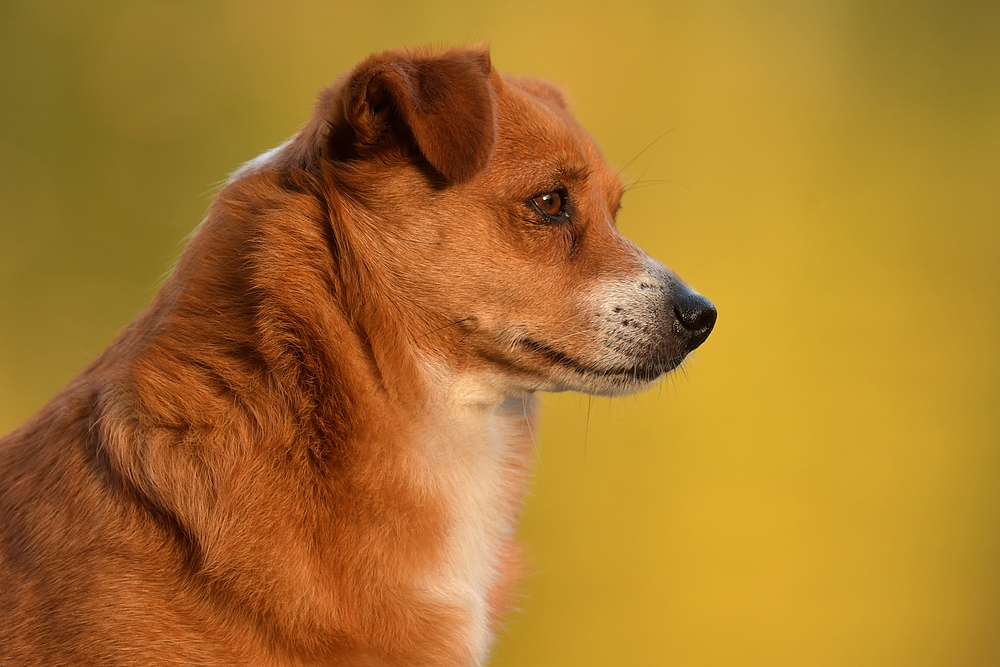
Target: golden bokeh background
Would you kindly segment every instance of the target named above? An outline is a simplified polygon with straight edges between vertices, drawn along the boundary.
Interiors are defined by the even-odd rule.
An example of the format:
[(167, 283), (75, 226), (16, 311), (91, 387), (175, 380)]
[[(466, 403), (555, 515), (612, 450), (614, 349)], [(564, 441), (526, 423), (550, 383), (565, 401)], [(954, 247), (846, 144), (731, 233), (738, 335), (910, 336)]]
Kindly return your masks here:
[(568, 666), (1000, 666), (1000, 4), (995, 2), (718, 0), (677, 2), (342, 2), (1, 0), (0, 5), (0, 432), (11, 430), (92, 359), (149, 300), (227, 172), (292, 134), (307, 117), (315, 92), (370, 52), (401, 45), (491, 42), (494, 65), (505, 71), (543, 76), (565, 85), (579, 117), (632, 182), (619, 223), (625, 233), (715, 301), (721, 313), (716, 331), (681, 372), (641, 397), (611, 400), (569, 394), (545, 397), (536, 480), (521, 531), (533, 558), (523, 603), (499, 638), (492, 665)]

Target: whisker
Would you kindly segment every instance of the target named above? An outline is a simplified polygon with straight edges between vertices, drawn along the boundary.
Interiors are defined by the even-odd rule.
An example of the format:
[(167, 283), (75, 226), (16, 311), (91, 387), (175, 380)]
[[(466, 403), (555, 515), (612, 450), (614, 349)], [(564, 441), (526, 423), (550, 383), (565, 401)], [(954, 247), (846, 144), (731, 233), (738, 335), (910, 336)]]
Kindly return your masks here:
[(467, 317), (462, 318), (445, 325), (438, 327), (416, 337), (411, 339), (411, 342), (414, 342), (427, 336), (440, 331), (467, 321), (475, 319), (468, 315)]
[(571, 333), (551, 340), (546, 343), (550, 345), (552, 344), (574, 336), (590, 333), (592, 332), (589, 330), (582, 330), (577, 332)]
[(527, 400), (522, 398), (522, 408), (526, 426), (527, 426), (532, 443), (533, 450), (538, 461), (539, 466), (541, 469), (545, 469), (538, 448), (537, 443), (530, 419), (527, 414)]
[(642, 187), (646, 187), (652, 185), (660, 185), (667, 184), (678, 185), (690, 190), (690, 186), (683, 182), (667, 179), (647, 179), (633, 182), (624, 188), (624, 192), (628, 192), (634, 189), (638, 189)]
[(477, 323), (473, 328), (468, 331), (457, 343), (451, 347), (450, 352), (453, 352), (461, 346), (467, 338), (478, 330), (479, 326)]
[(677, 129), (680, 125), (678, 124), (658, 136), (652, 141), (617, 171), (615, 175), (619, 175), (630, 165), (656, 143), (668, 134)]

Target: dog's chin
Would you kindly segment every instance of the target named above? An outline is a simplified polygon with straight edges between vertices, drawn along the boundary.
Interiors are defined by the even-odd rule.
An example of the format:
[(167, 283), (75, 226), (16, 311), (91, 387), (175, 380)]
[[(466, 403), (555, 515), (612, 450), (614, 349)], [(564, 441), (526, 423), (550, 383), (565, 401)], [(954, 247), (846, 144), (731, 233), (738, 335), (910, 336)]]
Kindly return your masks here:
[(577, 391), (593, 395), (613, 397), (637, 393), (655, 386), (659, 381), (682, 363), (683, 357), (669, 361), (653, 363), (642, 362), (630, 367), (611, 368), (582, 373), (573, 373), (574, 377), (565, 377), (562, 390)]
[(652, 356), (633, 359), (623, 363), (620, 358), (610, 361), (602, 359), (588, 360), (577, 359), (534, 340), (526, 339), (520, 343), (534, 356), (539, 357), (543, 364), (539, 371), (539, 384), (534, 388), (544, 391), (573, 391), (602, 396), (618, 396), (640, 392), (655, 385), (661, 378), (679, 366), (687, 355), (683, 354), (670, 357)]

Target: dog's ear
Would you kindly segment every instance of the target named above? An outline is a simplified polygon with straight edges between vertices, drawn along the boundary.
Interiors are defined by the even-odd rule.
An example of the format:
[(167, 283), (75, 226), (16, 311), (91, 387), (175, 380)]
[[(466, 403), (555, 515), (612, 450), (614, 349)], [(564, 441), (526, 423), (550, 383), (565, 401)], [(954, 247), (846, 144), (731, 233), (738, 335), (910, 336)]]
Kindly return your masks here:
[(391, 139), (400, 122), (407, 127), (420, 152), (431, 166), (452, 183), (464, 182), (486, 167), (491, 157), (496, 140), (496, 115), (493, 90), (490, 82), (491, 62), (486, 49), (463, 49), (428, 55), (393, 52), (375, 55), (358, 65), (348, 78), (341, 97), (343, 120), (353, 129), (354, 139), (362, 146), (374, 146)]

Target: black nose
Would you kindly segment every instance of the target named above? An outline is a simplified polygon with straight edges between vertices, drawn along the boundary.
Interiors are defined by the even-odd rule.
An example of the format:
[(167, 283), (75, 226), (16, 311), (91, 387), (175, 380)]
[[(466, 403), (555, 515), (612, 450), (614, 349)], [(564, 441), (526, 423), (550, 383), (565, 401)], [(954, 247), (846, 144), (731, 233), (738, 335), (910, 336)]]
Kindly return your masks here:
[(676, 318), (690, 338), (689, 346), (692, 350), (703, 342), (711, 332), (717, 319), (717, 312), (713, 304), (707, 298), (686, 289), (684, 292), (675, 296), (673, 308)]

